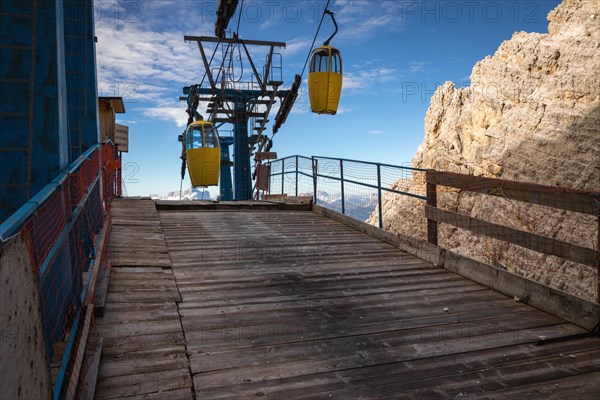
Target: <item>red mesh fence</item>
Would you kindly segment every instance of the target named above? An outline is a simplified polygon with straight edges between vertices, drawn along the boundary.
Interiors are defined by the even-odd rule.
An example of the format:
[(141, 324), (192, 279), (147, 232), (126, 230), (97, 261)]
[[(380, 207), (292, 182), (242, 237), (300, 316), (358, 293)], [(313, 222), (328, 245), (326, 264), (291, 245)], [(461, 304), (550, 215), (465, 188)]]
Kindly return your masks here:
[(116, 148), (114, 145), (106, 143), (102, 147), (102, 156), (101, 154), (103, 177), (103, 196), (106, 210), (110, 209), (110, 203), (111, 199), (120, 194), (120, 189), (121, 182), (116, 178), (120, 175), (117, 172), (121, 170), (121, 163), (118, 157)]
[(92, 157), (81, 166), (77, 171), (70, 175), (70, 181), (69, 185), (70, 189), (70, 199), (71, 209), (77, 206), (92, 182), (98, 175), (100, 157), (99, 155), (99, 151), (95, 151)]
[(41, 204), (36, 212), (24, 225), (21, 230), (21, 234), (28, 245), (33, 268), (37, 271), (42, 267), (42, 263), (46, 258), (54, 244), (56, 243), (68, 220), (69, 214), (66, 209), (66, 200), (69, 196), (68, 187), (56, 190)]
[(35, 213), (25, 222), (20, 231), (28, 246), (33, 270), (38, 273), (44, 318), (44, 329), (50, 362), (51, 373), (56, 395), (70, 391), (73, 395), (75, 387), (71, 379), (77, 381), (85, 353), (80, 348), (86, 341), (91, 322), (87, 305), (93, 301), (93, 292), (99, 268), (106, 258), (105, 249), (100, 247), (103, 229), (108, 229), (106, 212), (118, 186), (116, 179), (120, 164), (115, 147), (109, 143), (97, 148), (85, 159), (76, 161), (74, 171), (66, 176), (38, 207)]

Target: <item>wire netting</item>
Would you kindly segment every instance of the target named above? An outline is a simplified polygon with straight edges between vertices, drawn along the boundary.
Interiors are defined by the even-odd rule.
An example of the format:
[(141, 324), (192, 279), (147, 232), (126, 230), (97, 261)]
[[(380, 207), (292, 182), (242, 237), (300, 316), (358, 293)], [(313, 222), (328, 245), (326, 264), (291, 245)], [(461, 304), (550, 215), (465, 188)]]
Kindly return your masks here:
[(277, 160), (270, 163), (271, 167), (269, 190), (269, 194), (285, 194), (289, 196), (312, 196), (313, 192), (312, 163), (312, 159), (302, 156), (293, 156)]
[(302, 157), (298, 157), (298, 166), (297, 193), (300, 196), (312, 196), (314, 188), (312, 160), (310, 158)]
[(408, 166), (398, 166), (336, 158), (291, 156), (283, 159), (276, 160), (271, 163), (270, 194), (313, 196), (315, 203), (360, 220), (379, 225), (379, 206), (398, 197), (414, 196), (411, 198), (422, 203), (425, 196), (424, 171), (414, 169)]
[(121, 162), (116, 147), (110, 143), (107, 143), (102, 146), (101, 160), (102, 166), (103, 192), (104, 203), (106, 210), (110, 209), (110, 200), (116, 196), (121, 196)]
[[(39, 288), (41, 296), (45, 339), (56, 393), (66, 390), (67, 373), (71, 373), (75, 364), (81, 365), (83, 354), (77, 350), (79, 343), (86, 339), (81, 336), (85, 329), (85, 305), (93, 303), (93, 293), (97, 271), (106, 257), (105, 253), (98, 254), (103, 228), (107, 230), (106, 210), (118, 190), (117, 173), (120, 166), (115, 146), (109, 143), (98, 147), (72, 164), (64, 175), (57, 180), (55, 188), (47, 187), (48, 193), (39, 204), (36, 211), (28, 218), (19, 230), (29, 250), (32, 269), (39, 275)], [(72, 384), (68, 390), (75, 390)]]
[(285, 161), (281, 160), (276, 160), (270, 163), (270, 167), (271, 165), (269, 184), (269, 194), (284, 194), (283, 188), (284, 190), (282, 179), (282, 174)]
[[(397, 166), (377, 163), (322, 157), (314, 157), (317, 171), (316, 179), (317, 183), (316, 203), (343, 213), (361, 221), (365, 221), (374, 225), (384, 227), (393, 223), (393, 218), (386, 221), (385, 205), (388, 201), (413, 195), (412, 199), (422, 203), (424, 199), (424, 191), (415, 179), (415, 175), (423, 175), (423, 171), (414, 169), (407, 166)], [(381, 216), (379, 211), (380, 205), (383, 205)]]

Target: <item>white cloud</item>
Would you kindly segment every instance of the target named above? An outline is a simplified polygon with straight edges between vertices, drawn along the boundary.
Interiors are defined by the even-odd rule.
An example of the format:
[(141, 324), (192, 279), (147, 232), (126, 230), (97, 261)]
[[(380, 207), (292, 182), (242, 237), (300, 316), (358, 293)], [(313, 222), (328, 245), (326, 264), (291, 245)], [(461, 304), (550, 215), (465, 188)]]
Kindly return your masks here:
[(290, 56), (299, 53), (308, 54), (312, 41), (313, 40), (305, 37), (299, 37), (286, 41), (286, 47), (284, 51), (284, 56)]
[(121, 124), (131, 125), (139, 123), (137, 121), (124, 119), (119, 119), (117, 115), (117, 118), (116, 123)]
[(184, 107), (180, 106), (180, 107), (173, 106), (157, 105), (157, 106), (141, 108), (138, 110), (145, 116), (152, 119), (156, 119), (175, 122), (177, 126), (181, 128), (187, 126), (187, 115), (184, 110)]
[[(377, 2), (370, 0), (338, 0), (333, 4), (333, 8), (337, 21), (340, 26), (351, 27), (351, 29), (340, 29), (338, 37), (341, 40), (366, 40), (378, 33), (385, 32), (396, 31), (403, 28), (404, 24), (402, 14), (403, 7), (401, 1), (395, 1)], [(333, 32), (333, 24), (327, 22), (322, 30), (326, 32)]]
[(140, 30), (137, 25), (130, 24), (119, 30), (112, 29), (101, 24), (96, 29), (98, 40), (97, 51), (99, 80), (115, 80), (135, 82), (142, 84), (171, 81), (182, 84), (188, 84), (199, 75), (200, 58), (196, 45), (184, 43), (182, 34), (175, 32), (153, 32)]
[(399, 78), (397, 70), (393, 68), (387, 67), (370, 68), (369, 66), (365, 67), (359, 66), (354, 66), (344, 74), (343, 81), (343, 90), (358, 91), (362, 89), (368, 89), (374, 87), (380, 87), (381, 82), (390, 82)]
[(267, 20), (259, 25), (259, 29), (260, 31), (264, 31), (269, 29), (275, 26), (275, 22), (271, 20)]
[(426, 61), (411, 61), (409, 64), (408, 68), (408, 72), (413, 73), (421, 73), (425, 71), (427, 66), (431, 64), (430, 62)]
[[(96, 18), (97, 56), (99, 96), (122, 96), (127, 108), (141, 112), (145, 117), (172, 121), (182, 127), (187, 120), (184, 103), (178, 102), (182, 87), (199, 82), (203, 74), (203, 69), (199, 51), (196, 43), (186, 43), (183, 37), (185, 33), (200, 35), (209, 34), (208, 27), (202, 32), (198, 32), (198, 26), (206, 26), (211, 24), (199, 24), (195, 26), (189, 21), (194, 21), (194, 10), (187, 10), (188, 15), (181, 24), (171, 25), (171, 30), (160, 29), (159, 25), (164, 25), (165, 21), (160, 18), (167, 12), (164, 1), (150, 1), (137, 4), (137, 22), (107, 17), (106, 10), (102, 9), (103, 18)], [(170, 10), (169, 18), (182, 12)], [(96, 5), (96, 13), (104, 5), (101, 3)], [(206, 50), (210, 57), (213, 47)], [(172, 30), (173, 25), (177, 27), (177, 31)], [(215, 59), (215, 63), (220, 63), (220, 59)]]
[(374, 135), (381, 135), (385, 133), (384, 131), (380, 130), (372, 130), (368, 132), (369, 134)]

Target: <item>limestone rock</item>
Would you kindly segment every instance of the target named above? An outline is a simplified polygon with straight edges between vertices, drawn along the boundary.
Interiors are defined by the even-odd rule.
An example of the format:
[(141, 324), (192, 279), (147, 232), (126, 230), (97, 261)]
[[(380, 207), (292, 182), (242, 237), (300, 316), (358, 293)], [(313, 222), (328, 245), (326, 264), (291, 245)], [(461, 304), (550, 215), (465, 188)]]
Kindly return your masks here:
[[(451, 81), (439, 87), (433, 97), (425, 119), (425, 137), (413, 159), (414, 167), (455, 172), (570, 188), (600, 191), (600, 8), (598, 0), (566, 0), (548, 15), (549, 34), (517, 32), (500, 46), (495, 55), (478, 62), (472, 71), (470, 87), (458, 89)], [(597, 222), (595, 217), (487, 196), (465, 193), (441, 187), (437, 203), (442, 208), (496, 223), (528, 231), (590, 248), (597, 249)], [(590, 268), (469, 233), (441, 224), (440, 229), (440, 246), (509, 270), (584, 298), (595, 299), (596, 272)], [(383, 199), (384, 228), (425, 239), (425, 219), (423, 215), (423, 202), (402, 196), (387, 194)], [(395, 182), (396, 189), (424, 192), (424, 176), (416, 175), (411, 179)], [(369, 221), (377, 223), (377, 209)]]

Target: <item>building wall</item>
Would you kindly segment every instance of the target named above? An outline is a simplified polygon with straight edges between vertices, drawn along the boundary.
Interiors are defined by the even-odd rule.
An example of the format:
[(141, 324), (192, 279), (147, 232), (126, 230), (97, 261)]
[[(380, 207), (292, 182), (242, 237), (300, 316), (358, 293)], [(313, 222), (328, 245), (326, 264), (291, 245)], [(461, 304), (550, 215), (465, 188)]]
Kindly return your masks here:
[(70, 150), (70, 158), (72, 162), (90, 147), (98, 142), (98, 115), (95, 52), (95, 41), (93, 7), (91, 0), (64, 0), (65, 44), (65, 58), (67, 89)]
[(53, 179), (76, 158), (90, 146), (98, 142), (96, 88), (92, 4), (92, 0), (35, 0), (31, 1), (4, 1), (0, 3), (0, 152), (0, 224), (9, 216)]

